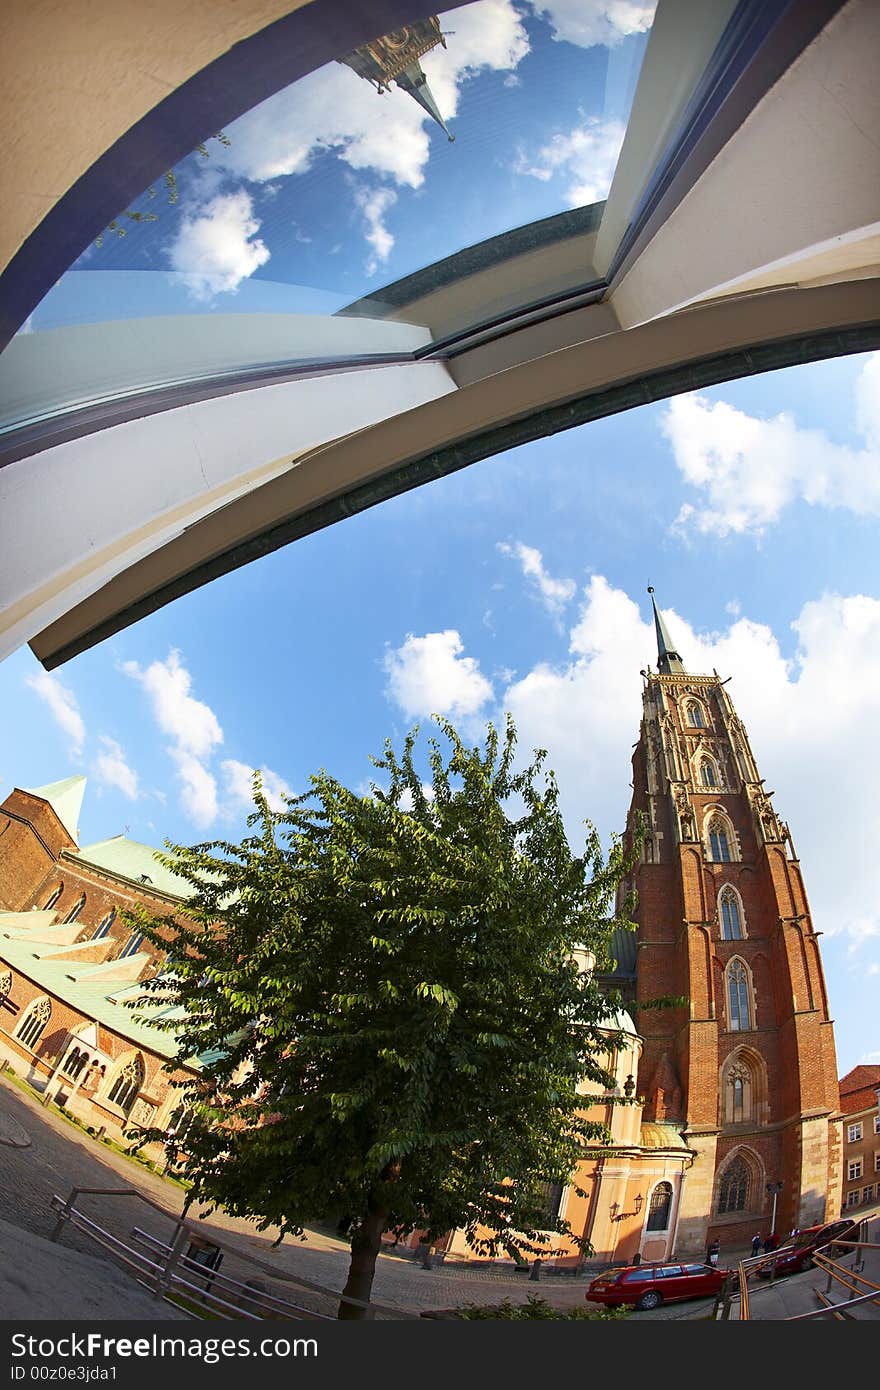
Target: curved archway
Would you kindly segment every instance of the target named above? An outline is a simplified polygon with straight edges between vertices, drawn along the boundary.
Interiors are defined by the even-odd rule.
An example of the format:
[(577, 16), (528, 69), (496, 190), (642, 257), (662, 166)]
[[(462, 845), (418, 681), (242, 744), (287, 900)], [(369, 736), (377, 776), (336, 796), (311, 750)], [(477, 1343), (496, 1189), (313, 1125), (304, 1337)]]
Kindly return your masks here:
[(718, 1169), (713, 1197), (713, 1212), (718, 1216), (729, 1216), (760, 1211), (763, 1188), (763, 1165), (754, 1150), (745, 1146), (739, 1146), (728, 1155)]

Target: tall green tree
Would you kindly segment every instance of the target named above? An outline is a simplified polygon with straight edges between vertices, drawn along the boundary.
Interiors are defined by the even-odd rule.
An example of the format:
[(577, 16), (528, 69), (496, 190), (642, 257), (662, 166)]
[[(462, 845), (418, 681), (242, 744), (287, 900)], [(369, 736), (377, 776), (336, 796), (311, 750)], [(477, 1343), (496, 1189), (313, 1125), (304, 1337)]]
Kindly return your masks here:
[[(179, 920), (138, 917), (138, 924), (169, 951), (168, 969), (151, 985), (185, 1010), (175, 1026), (178, 1063), (195, 1054), (210, 1058), (187, 1098), (199, 1116), (181, 1162), (195, 1198), (296, 1235), (315, 1220), (352, 1217), (352, 1257), (345, 1295), (368, 1302), (382, 1234), (425, 1231), (430, 1239), (456, 1227), (484, 1254), (515, 1246), (530, 1254), (548, 1253), (548, 1231), (570, 1235), (566, 1221), (546, 1217), (546, 1184), (570, 1181), (584, 1144), (605, 1131), (582, 1115), (584, 1082), (611, 1082), (600, 1061), (608, 1046), (608, 1014), (618, 1000), (604, 995), (583, 954), (606, 966), (617, 887), (628, 866), (618, 841), (605, 861), (596, 832), (587, 825), (584, 853), (573, 855), (566, 837), (555, 778), (539, 751), (525, 770), (514, 771), (516, 731), (509, 717), (503, 737), (490, 725), (483, 745), (469, 748), (446, 720), (429, 747), (430, 783), (416, 770), (416, 729), (397, 754), (387, 742), (384, 757), (373, 760), (385, 784), (359, 795), (322, 771), (311, 779), (311, 791), (273, 812), (256, 780), (252, 835), (240, 842), (171, 848), (166, 862), (189, 881), (194, 892)], [(361, 1316), (361, 1309), (342, 1302), (339, 1317)]]

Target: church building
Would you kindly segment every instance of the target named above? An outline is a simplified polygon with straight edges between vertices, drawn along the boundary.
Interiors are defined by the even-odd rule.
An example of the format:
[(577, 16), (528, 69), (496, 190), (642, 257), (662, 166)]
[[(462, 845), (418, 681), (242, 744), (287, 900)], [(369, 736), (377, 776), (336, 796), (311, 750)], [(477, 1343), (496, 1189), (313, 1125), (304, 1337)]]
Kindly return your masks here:
[(657, 670), (643, 670), (643, 718), (634, 757), (629, 830), (640, 813), (646, 826), (641, 861), (635, 875), (638, 930), (632, 984), (640, 1004), (664, 996), (687, 1000), (679, 1007), (637, 1012), (643, 1047), (637, 1079), (646, 1121), (674, 1125), (695, 1157), (681, 1182), (675, 1255), (699, 1256), (715, 1238), (724, 1246), (745, 1246), (756, 1232), (768, 1232), (774, 1216), (777, 1232), (806, 1227), (838, 1215), (841, 1189), (840, 1111), (834, 1040), (818, 941), (789, 827), (778, 815), (728, 691), (728, 677), (689, 673), (654, 603), (658, 651)]

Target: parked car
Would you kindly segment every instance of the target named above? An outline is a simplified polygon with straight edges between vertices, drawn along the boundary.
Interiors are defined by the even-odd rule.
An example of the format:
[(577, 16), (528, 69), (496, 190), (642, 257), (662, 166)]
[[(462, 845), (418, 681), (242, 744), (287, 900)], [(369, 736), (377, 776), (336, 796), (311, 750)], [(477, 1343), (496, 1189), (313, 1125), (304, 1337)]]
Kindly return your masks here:
[(592, 1281), (585, 1295), (586, 1299), (613, 1306), (629, 1304), (643, 1310), (655, 1308), (664, 1302), (716, 1295), (730, 1272), (704, 1264), (667, 1262), (656, 1262), (609, 1270)]
[(759, 1277), (769, 1278), (773, 1275), (799, 1273), (813, 1266), (813, 1254), (823, 1246), (836, 1239), (848, 1240), (855, 1238), (857, 1223), (846, 1217), (833, 1222), (819, 1225), (800, 1231), (792, 1244), (781, 1245), (773, 1263), (769, 1262), (758, 1270)]

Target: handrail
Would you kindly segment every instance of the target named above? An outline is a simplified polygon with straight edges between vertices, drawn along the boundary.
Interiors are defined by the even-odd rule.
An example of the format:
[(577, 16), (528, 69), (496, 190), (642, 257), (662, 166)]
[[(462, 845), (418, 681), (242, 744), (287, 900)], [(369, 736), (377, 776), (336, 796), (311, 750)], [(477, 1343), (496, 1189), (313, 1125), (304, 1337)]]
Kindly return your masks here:
[[(856, 1293), (856, 1297), (838, 1302), (827, 1299), (825, 1307), (783, 1319), (787, 1321), (810, 1320), (825, 1316), (847, 1316), (846, 1310), (854, 1306), (872, 1301), (880, 1303), (880, 1285), (854, 1270), (847, 1269), (824, 1252), (831, 1249), (858, 1250), (868, 1249), (880, 1250), (880, 1245), (874, 1242), (832, 1239), (811, 1253), (810, 1258), (815, 1267), (829, 1274), (825, 1295), (830, 1292), (833, 1279), (845, 1288)], [(749, 1277), (764, 1266), (771, 1265), (771, 1276), (768, 1288), (773, 1286), (776, 1261), (794, 1248), (794, 1246), (783, 1246), (767, 1254), (749, 1258), (739, 1262), (737, 1269), (740, 1305), (739, 1320), (750, 1320), (750, 1298), (748, 1284)], [(728, 1318), (730, 1314), (731, 1293), (726, 1283), (717, 1296), (714, 1313), (715, 1318)], [(868, 1291), (860, 1294), (858, 1286), (868, 1286)]]
[[(169, 1290), (179, 1285), (199, 1295), (197, 1302), (215, 1302), (235, 1312), (237, 1316), (252, 1319), (259, 1315), (225, 1302), (205, 1289), (191, 1284), (176, 1273), (179, 1265), (190, 1271), (197, 1267), (201, 1275), (210, 1274), (231, 1284), (238, 1282), (187, 1259), (182, 1250), (183, 1236), (192, 1236), (201, 1241), (206, 1239), (204, 1224), (183, 1216), (175, 1217), (166, 1208), (134, 1188), (73, 1187), (66, 1199), (54, 1193), (49, 1206), (59, 1215), (50, 1239), (57, 1242), (69, 1221), (136, 1272), (152, 1277), (154, 1296), (166, 1298)], [(175, 1224), (174, 1234), (167, 1245), (148, 1233), (138, 1232), (164, 1248), (162, 1261), (158, 1263), (144, 1252), (134, 1250), (88, 1217), (76, 1207), (76, 1202), (82, 1196), (133, 1197)], [(374, 1317), (378, 1311), (399, 1319), (420, 1319), (420, 1314), (411, 1310), (372, 1301), (365, 1301), (274, 1266), (243, 1250), (236, 1244), (216, 1234), (214, 1228), (210, 1228), (211, 1244), (269, 1275), (278, 1282), (289, 1283), (354, 1307), (364, 1309), (367, 1317)], [(289, 1302), (288, 1307), (306, 1317), (321, 1318), (328, 1315), (298, 1309), (297, 1305)], [(249, 1302), (257, 1301), (253, 1293), (248, 1295)]]

